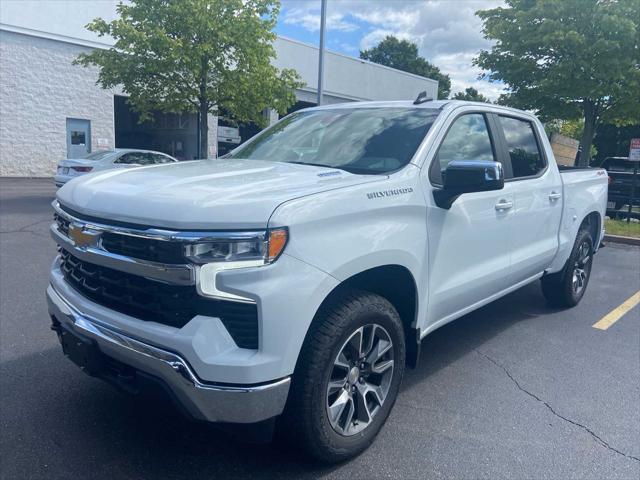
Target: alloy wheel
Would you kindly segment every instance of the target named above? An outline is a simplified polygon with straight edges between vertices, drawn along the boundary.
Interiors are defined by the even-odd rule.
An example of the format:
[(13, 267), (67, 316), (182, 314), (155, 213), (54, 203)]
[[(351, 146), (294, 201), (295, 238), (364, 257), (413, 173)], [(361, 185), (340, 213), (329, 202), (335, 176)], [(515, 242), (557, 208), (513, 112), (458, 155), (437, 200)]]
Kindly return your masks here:
[(584, 289), (586, 285), (591, 266), (591, 250), (589, 242), (585, 241), (579, 247), (577, 259), (574, 265), (572, 280), (572, 288), (575, 295), (579, 295)]
[(393, 343), (389, 334), (385, 328), (377, 324), (370, 324), (361, 327), (354, 331), (340, 349), (333, 363), (326, 394), (326, 410), (332, 428), (338, 433), (344, 436), (351, 436), (365, 429), (372, 421), (386, 400), (394, 373), (394, 360)]

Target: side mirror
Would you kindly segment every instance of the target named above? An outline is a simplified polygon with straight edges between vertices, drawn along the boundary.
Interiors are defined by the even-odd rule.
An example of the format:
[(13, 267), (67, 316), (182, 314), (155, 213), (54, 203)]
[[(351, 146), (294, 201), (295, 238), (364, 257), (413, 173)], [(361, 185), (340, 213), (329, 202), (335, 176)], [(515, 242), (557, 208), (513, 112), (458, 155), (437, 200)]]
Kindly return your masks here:
[(448, 165), (443, 175), (444, 184), (443, 188), (434, 190), (433, 193), (435, 202), (440, 208), (449, 209), (458, 197), (462, 194), (476, 192), (499, 190), (504, 187), (504, 176), (501, 163), (489, 161), (452, 161)]

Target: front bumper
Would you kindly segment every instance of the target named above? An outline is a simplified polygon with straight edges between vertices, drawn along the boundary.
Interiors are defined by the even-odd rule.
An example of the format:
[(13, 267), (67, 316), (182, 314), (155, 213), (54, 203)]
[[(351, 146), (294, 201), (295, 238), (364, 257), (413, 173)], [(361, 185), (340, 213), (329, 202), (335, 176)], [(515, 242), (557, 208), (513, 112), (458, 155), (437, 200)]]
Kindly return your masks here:
[(65, 328), (81, 336), (93, 340), (101, 353), (124, 364), (159, 380), (168, 388), (175, 399), (193, 418), (211, 422), (254, 423), (274, 417), (282, 413), (288, 394), (291, 378), (286, 377), (276, 381), (254, 385), (225, 385), (204, 382), (197, 377), (189, 363), (181, 356), (130, 337), (77, 310), (57, 291), (50, 285), (47, 290), (47, 301), (50, 315)]

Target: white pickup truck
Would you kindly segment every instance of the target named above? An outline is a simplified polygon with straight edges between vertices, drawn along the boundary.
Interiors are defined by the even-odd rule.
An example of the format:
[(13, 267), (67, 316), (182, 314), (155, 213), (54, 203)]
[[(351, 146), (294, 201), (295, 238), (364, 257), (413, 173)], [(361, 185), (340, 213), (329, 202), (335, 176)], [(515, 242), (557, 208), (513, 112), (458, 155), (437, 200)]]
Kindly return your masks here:
[(540, 279), (545, 298), (556, 305), (575, 306), (586, 291), (594, 255), (602, 241), (607, 195), (607, 173), (600, 169), (559, 170), (540, 122), (529, 113), (487, 104), (453, 101), (422, 101), (411, 102), (363, 102), (312, 108), (291, 114), (220, 159), (101, 172), (74, 179), (58, 191), (51, 234), (59, 246), (47, 292), (50, 316), (66, 355), (88, 373), (108, 380), (133, 393), (158, 383), (194, 419), (214, 422), (284, 426), (285, 433), (312, 455), (326, 462), (343, 460), (365, 449), (375, 438), (395, 402), (406, 365), (416, 366), (422, 339), (437, 328), (527, 284)]

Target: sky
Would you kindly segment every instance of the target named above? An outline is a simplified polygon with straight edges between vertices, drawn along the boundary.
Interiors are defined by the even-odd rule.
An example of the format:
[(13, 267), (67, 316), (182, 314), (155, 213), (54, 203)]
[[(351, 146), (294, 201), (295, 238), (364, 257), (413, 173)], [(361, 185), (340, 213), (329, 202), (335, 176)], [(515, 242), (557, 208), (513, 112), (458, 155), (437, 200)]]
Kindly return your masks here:
[[(493, 8), (502, 4), (502, 0), (426, 0), (416, 1), (394, 0), (328, 0), (327, 11), (326, 49), (357, 57), (360, 51), (374, 46), (387, 35), (392, 35), (418, 44), (420, 54), (452, 78), (452, 94), (471, 86), (490, 99), (495, 99), (505, 90), (503, 85), (477, 79), (482, 71), (471, 62), (481, 49), (489, 49), (492, 43), (482, 37), (482, 21), (474, 14), (478, 10)], [(276, 31), (279, 35), (315, 45), (319, 44), (320, 10), (320, 0), (281, 0), (282, 6)]]

